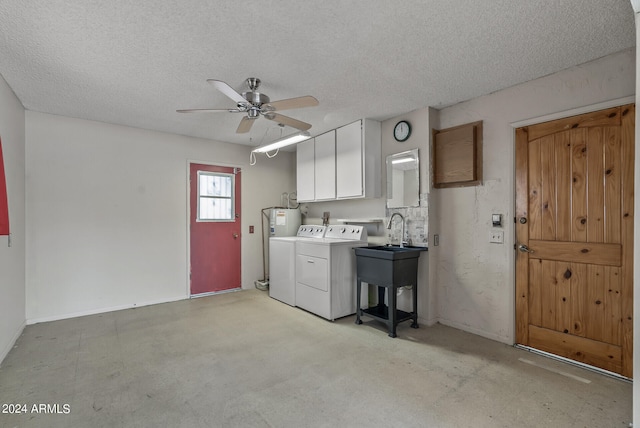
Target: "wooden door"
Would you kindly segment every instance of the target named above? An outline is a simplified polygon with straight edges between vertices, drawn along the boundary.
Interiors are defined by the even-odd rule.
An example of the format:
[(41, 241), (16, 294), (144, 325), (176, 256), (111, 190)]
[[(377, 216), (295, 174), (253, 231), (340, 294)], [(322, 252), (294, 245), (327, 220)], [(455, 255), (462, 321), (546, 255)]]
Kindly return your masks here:
[(207, 165), (191, 163), (190, 168), (190, 257), (191, 296), (202, 295), (241, 288), (240, 191), (240, 172), (238, 168)]
[(634, 139), (635, 105), (627, 105), (516, 129), (516, 339), (518, 343), (608, 370), (632, 378), (633, 257)]

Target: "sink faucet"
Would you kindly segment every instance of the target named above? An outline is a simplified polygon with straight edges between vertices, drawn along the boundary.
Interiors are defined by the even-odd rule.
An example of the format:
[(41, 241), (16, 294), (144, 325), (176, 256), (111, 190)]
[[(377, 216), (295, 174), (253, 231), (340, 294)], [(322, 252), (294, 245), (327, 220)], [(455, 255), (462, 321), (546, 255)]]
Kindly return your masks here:
[(387, 229), (391, 229), (393, 220), (395, 216), (399, 216), (401, 218), (402, 224), (402, 234), (400, 240), (400, 247), (403, 248), (404, 246), (405, 226), (405, 220), (403, 216), (399, 213), (398, 212), (394, 212), (391, 216), (387, 225)]

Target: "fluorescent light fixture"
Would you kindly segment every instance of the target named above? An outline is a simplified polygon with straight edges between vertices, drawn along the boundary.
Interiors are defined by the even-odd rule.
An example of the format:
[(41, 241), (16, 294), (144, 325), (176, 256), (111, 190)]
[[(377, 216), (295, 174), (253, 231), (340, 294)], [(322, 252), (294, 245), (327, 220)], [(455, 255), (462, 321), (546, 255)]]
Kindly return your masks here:
[(403, 157), (405, 158), (400, 158), (392, 160), (392, 164), (398, 164), (402, 163), (413, 162), (415, 159), (412, 157)]
[(274, 141), (266, 145), (258, 147), (252, 150), (253, 152), (262, 153), (271, 151), (287, 146), (299, 143), (310, 138), (310, 133), (306, 132), (301, 132), (284, 137)]

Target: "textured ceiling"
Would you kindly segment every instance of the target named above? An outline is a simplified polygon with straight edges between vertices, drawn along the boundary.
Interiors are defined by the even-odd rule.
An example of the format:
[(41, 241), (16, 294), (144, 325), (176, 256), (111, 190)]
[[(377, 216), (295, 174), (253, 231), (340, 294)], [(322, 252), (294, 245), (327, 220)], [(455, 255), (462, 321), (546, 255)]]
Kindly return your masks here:
[(0, 72), (28, 110), (100, 121), (236, 143), (254, 145), (294, 131), (261, 118), (248, 135), (234, 133), (242, 114), (178, 114), (176, 108), (234, 108), (234, 103), (205, 82), (211, 78), (224, 81), (242, 93), (247, 76), (262, 79), (260, 90), (274, 100), (313, 94), (321, 105), (282, 113), (312, 124), (312, 136), (363, 117), (381, 120), (428, 106), (439, 108), (546, 75), (635, 45), (634, 16), (630, 0), (349, 0), (328, 0), (309, 2), (297, 0), (32, 0), (1, 0), (0, 5)]

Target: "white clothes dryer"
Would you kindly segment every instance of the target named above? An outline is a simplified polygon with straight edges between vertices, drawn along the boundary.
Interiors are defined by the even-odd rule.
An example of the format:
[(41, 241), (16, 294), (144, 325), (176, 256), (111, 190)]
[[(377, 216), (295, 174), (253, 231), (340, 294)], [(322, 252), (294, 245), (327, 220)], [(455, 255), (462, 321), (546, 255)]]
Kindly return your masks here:
[[(367, 246), (367, 232), (365, 226), (343, 225), (329, 225), (323, 238), (296, 242), (295, 283), (295, 305), (310, 312), (330, 320), (354, 314), (356, 310), (356, 263), (355, 254), (352, 248), (357, 247)], [(361, 305), (367, 307), (368, 295), (365, 291), (362, 296)]]
[(269, 242), (269, 296), (275, 299), (292, 306), (295, 306), (295, 271), (296, 243), (300, 241), (321, 239), (324, 235), (326, 227), (317, 225), (303, 225), (298, 228), (297, 236), (270, 237)]

